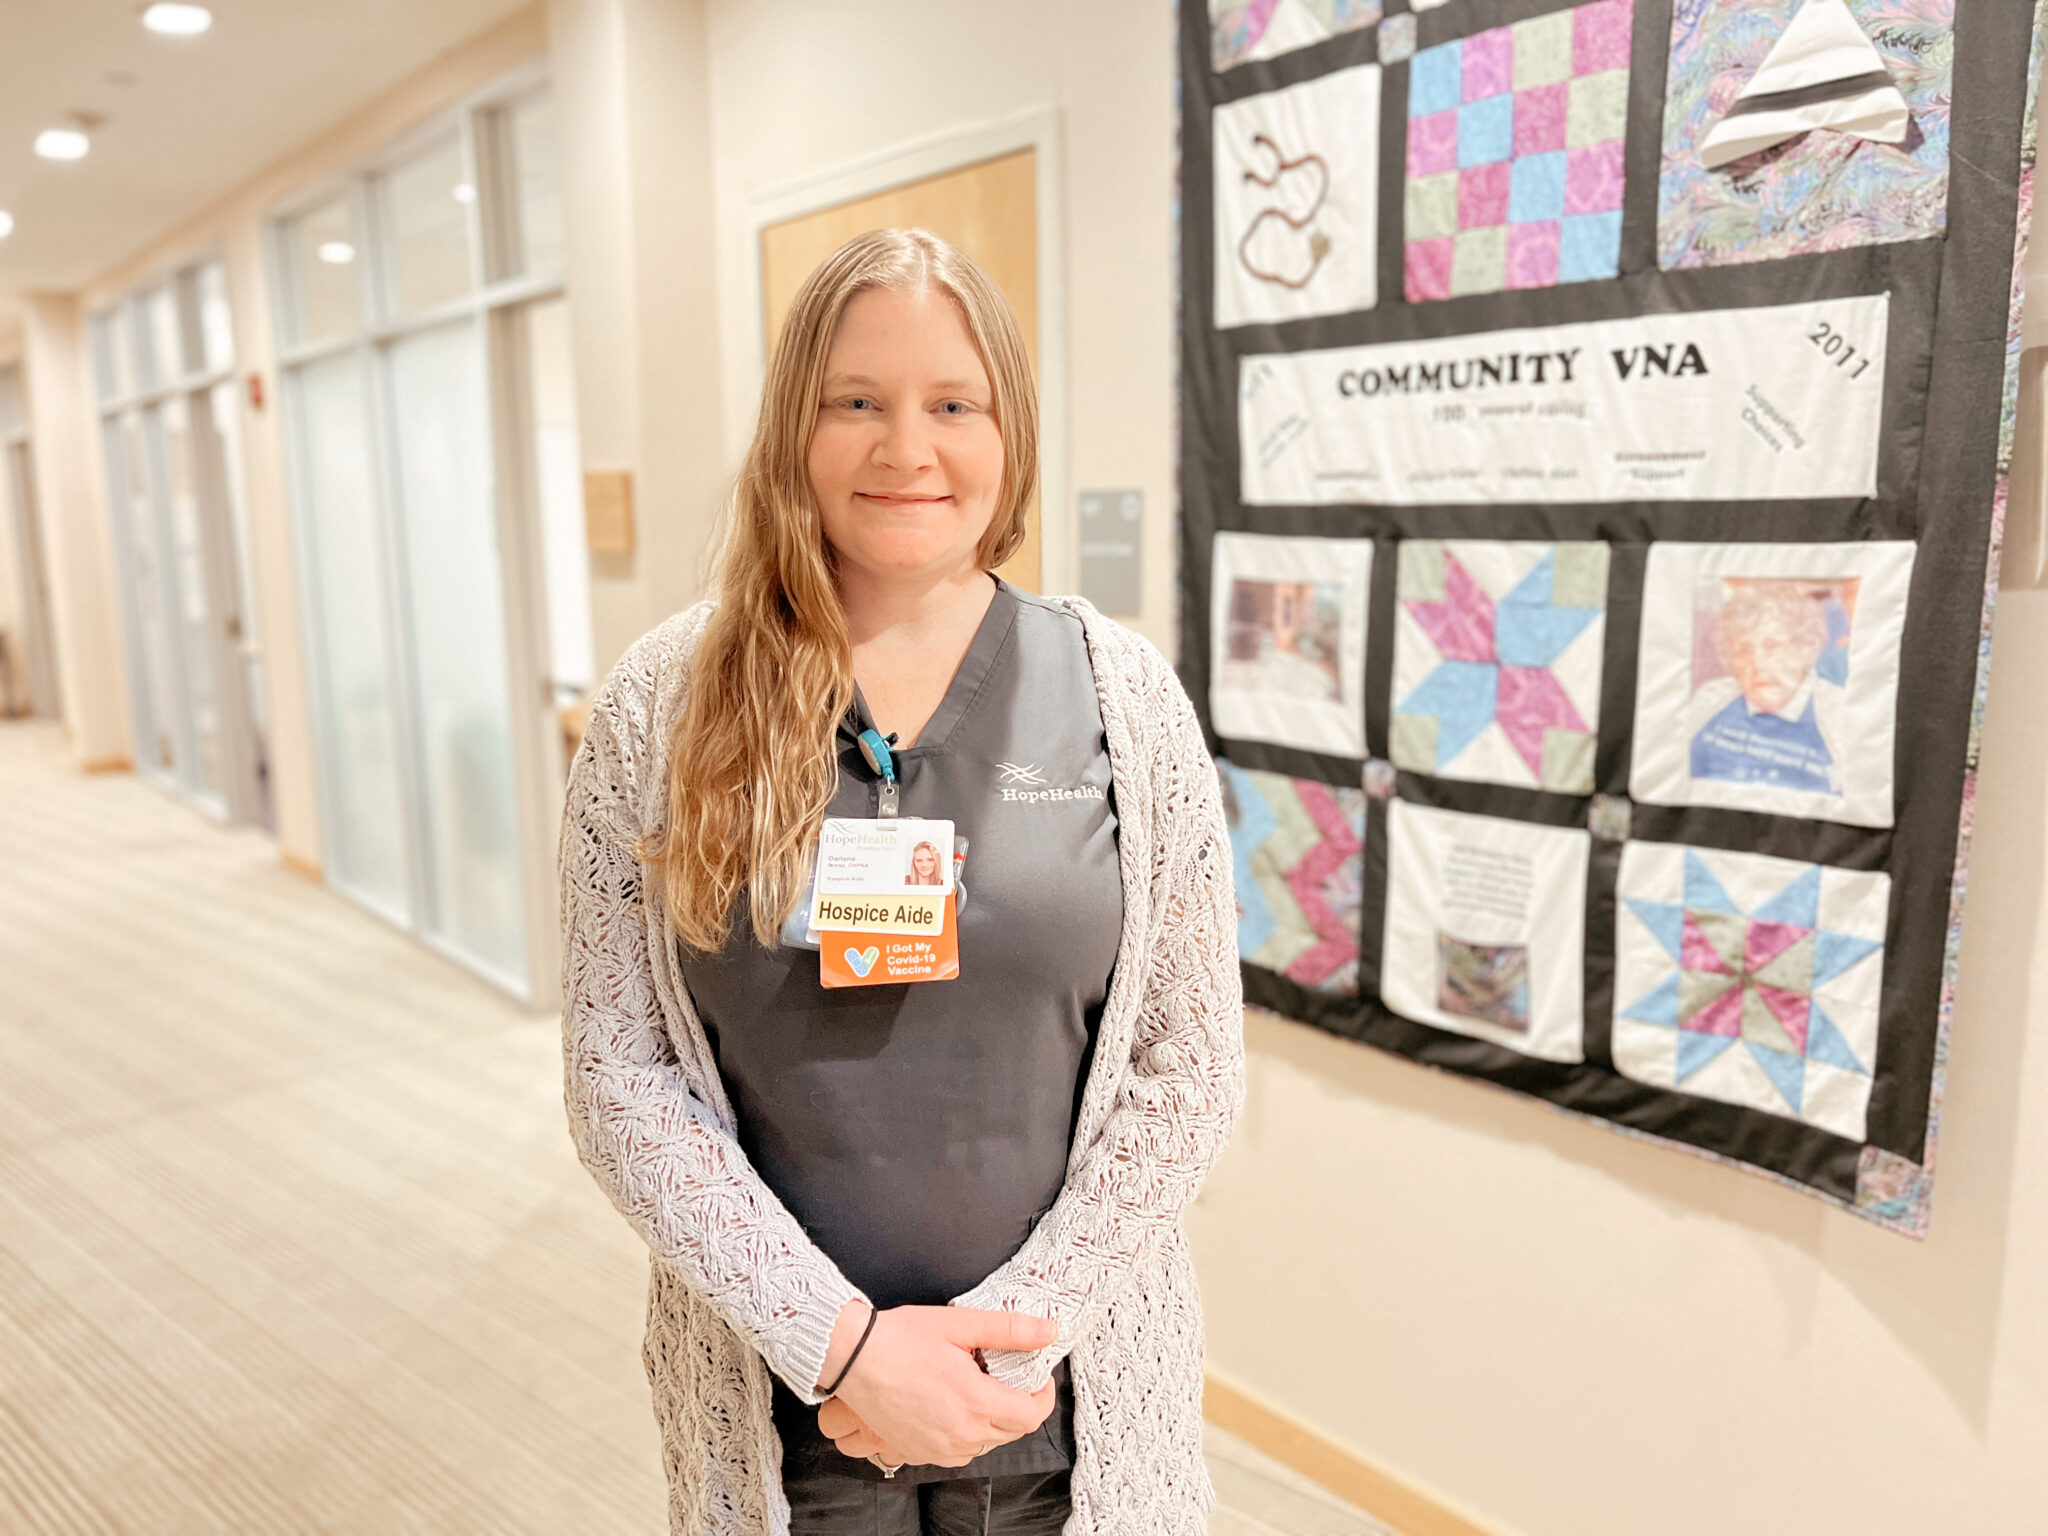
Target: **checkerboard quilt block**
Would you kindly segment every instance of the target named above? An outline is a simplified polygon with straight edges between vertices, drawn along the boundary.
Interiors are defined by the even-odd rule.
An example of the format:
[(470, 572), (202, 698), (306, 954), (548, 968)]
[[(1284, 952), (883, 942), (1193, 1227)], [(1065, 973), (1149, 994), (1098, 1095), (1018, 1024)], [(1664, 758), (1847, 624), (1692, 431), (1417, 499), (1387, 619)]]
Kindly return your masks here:
[(1492, 782), (1577, 794), (1593, 788), (1609, 556), (1607, 545), (1595, 542), (1555, 544), (1408, 540), (1400, 546), (1391, 758), (1401, 768), (1444, 777)]
[(1890, 881), (1884, 873), (1841, 870), (1765, 856), (1660, 844), (1630, 843), (1623, 851), (1619, 880), (1614, 1058), (1619, 1071), (1637, 1080), (1790, 1118), (1861, 1141), (1876, 1064), (1880, 992)]
[(1356, 996), (1365, 808), (1364, 790), (1303, 780), (1274, 773), (1244, 769), (1219, 759), (1239, 910), (1240, 957), (1315, 991), (1346, 997)]
[(1420, 50), (1411, 61), (1405, 204), (1405, 292), (1411, 302), (1613, 278), (1619, 269), (1633, 0), (1601, 0)]

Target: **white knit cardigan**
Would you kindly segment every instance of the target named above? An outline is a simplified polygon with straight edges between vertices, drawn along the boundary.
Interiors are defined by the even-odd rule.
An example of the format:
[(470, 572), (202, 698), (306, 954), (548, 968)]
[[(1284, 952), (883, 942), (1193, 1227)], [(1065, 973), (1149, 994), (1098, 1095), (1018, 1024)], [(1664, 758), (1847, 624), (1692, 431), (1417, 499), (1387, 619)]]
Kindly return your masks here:
[[(1242, 1017), (1231, 859), (1215, 771), (1187, 696), (1157, 649), (1077, 600), (1063, 604), (1083, 621), (1114, 778), (1125, 921), (1061, 1194), (1015, 1256), (956, 1303), (1055, 1317), (1059, 1341), (1041, 1351), (987, 1356), (995, 1377), (1026, 1390), (1041, 1386), (1060, 1357), (1070, 1358), (1077, 1450), (1068, 1536), (1199, 1536), (1212, 1498), (1201, 1452), (1202, 1333), (1199, 1300), (1180, 1217), (1222, 1149), (1243, 1097)], [(672, 1532), (692, 1536), (785, 1536), (789, 1520), (770, 1408), (770, 1369), (811, 1403), (837, 1315), (859, 1293), (763, 1182), (735, 1140), (735, 1116), (681, 975), (656, 869), (631, 851), (667, 818), (668, 744), (711, 606), (699, 604), (638, 641), (602, 687), (570, 775), (561, 848), (566, 1104), (576, 1144), (587, 1168), (652, 1249), (645, 1358), (663, 1443)]]

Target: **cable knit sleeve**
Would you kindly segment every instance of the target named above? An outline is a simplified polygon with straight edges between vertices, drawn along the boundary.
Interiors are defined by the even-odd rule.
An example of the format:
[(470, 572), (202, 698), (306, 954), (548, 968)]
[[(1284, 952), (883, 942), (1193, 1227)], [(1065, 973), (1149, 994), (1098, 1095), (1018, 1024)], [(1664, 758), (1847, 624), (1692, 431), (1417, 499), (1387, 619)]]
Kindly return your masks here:
[(1119, 630), (1123, 677), (1101, 688), (1106, 728), (1117, 734), (1111, 716), (1121, 714), (1144, 775), (1119, 774), (1117, 800), (1127, 825), (1147, 816), (1151, 829), (1150, 925), (1142, 940), (1119, 955), (1118, 965), (1141, 964), (1141, 988), (1128, 1065), (1098, 1132), (1071, 1162), (1062, 1193), (1013, 1258), (954, 1304), (1052, 1315), (1061, 1327), (1056, 1345), (1031, 1353), (987, 1352), (989, 1371), (1009, 1385), (1034, 1390), (1117, 1297), (1148, 1248), (1172, 1230), (1223, 1149), (1243, 1099), (1242, 1001), (1231, 856), (1216, 772), (1192, 706), (1169, 666), (1148, 643)]
[(651, 771), (632, 748), (654, 727), (646, 700), (634, 686), (630, 656), (600, 697), (570, 775), (560, 851), (564, 979), (565, 1098), (572, 1132), (582, 1161), (607, 1195), (651, 1247), (807, 1402), (821, 1401), (815, 1388), (839, 1311), (860, 1293), (814, 1243), (760, 1177), (713, 1110), (691, 1091), (662, 1008), (651, 948), (667, 930), (644, 909), (655, 898), (633, 849), (641, 833), (634, 789), (638, 772)]

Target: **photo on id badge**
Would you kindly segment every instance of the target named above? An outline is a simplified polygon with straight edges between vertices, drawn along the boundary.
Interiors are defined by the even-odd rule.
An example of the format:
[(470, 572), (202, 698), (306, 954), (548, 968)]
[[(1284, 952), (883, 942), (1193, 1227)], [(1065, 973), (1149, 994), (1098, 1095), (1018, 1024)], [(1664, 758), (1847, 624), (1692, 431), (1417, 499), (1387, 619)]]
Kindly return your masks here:
[(953, 824), (948, 820), (828, 818), (821, 830), (809, 925), (819, 936), (821, 985), (828, 988), (948, 980), (959, 975)]

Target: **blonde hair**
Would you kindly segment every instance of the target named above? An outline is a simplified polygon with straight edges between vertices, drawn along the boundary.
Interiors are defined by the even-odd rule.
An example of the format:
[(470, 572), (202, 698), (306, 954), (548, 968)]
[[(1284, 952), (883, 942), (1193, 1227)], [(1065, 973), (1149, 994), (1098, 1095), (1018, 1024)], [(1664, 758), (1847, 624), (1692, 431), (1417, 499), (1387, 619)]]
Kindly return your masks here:
[(666, 907), (677, 936), (701, 953), (723, 948), (744, 892), (755, 936), (768, 947), (802, 894), (812, 842), (839, 781), (834, 736), (854, 694), (850, 639), (807, 467), (828, 355), (841, 315), (854, 295), (870, 289), (943, 292), (957, 306), (988, 374), (1005, 458), (997, 508), (976, 552), (983, 569), (994, 569), (1019, 549), (1037, 479), (1037, 402), (1022, 336), (1001, 294), (978, 266), (926, 230), (878, 230), (854, 238), (822, 262), (797, 293), (774, 347), (754, 436), (736, 482), (715, 584), (719, 601), (696, 652), (688, 695), (670, 743), (670, 812), (667, 826), (640, 853), (662, 870)]

